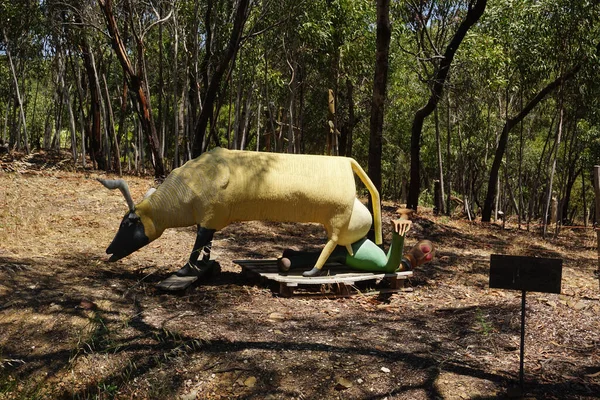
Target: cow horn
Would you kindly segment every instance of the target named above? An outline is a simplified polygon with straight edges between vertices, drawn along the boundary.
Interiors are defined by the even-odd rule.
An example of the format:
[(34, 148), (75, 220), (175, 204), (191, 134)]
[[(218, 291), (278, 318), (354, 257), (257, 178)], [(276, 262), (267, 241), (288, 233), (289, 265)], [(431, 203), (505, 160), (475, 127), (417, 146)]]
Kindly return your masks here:
[(130, 211), (133, 212), (135, 209), (135, 204), (133, 200), (127, 184), (123, 179), (113, 180), (106, 180), (98, 178), (96, 179), (101, 183), (107, 188), (112, 190), (119, 189), (125, 198), (127, 202)]

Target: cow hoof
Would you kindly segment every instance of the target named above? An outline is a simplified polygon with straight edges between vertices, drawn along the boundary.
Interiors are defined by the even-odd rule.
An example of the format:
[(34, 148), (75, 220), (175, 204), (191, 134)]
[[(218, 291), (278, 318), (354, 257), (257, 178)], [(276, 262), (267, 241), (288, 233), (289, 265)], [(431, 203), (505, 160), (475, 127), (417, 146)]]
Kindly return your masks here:
[(316, 268), (312, 268), (310, 271), (306, 271), (301, 274), (305, 277), (310, 277), (317, 276), (320, 274), (321, 270)]
[(196, 276), (200, 275), (200, 272), (197, 266), (195, 266), (188, 262), (187, 264), (175, 273), (175, 275), (181, 277)]

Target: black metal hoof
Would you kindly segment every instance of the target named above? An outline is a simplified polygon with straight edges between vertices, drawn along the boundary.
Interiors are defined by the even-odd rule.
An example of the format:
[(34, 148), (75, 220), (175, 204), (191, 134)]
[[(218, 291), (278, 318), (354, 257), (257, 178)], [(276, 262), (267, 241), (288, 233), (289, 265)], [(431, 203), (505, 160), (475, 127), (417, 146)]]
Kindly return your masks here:
[(175, 273), (175, 275), (181, 277), (196, 276), (200, 275), (200, 271), (198, 267), (188, 262), (187, 264)]

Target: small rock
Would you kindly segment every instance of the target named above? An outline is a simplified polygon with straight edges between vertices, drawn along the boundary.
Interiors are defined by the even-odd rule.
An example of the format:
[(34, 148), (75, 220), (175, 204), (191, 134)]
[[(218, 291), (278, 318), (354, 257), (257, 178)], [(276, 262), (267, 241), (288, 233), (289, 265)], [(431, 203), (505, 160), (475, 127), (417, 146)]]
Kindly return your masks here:
[(389, 373), (391, 372), (389, 368), (385, 367), (381, 367), (381, 369), (380, 370), (385, 373)]

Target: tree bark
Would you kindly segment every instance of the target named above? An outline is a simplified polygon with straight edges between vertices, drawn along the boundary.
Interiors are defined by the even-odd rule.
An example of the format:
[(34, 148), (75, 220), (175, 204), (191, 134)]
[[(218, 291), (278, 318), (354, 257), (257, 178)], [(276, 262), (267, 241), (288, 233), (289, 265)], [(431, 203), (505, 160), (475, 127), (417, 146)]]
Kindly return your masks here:
[[(381, 193), (382, 185), (382, 173), (381, 169), (382, 147), (382, 132), (384, 116), (384, 106), (385, 100), (389, 66), (389, 50), (391, 35), (391, 29), (389, 17), (389, 12), (390, 0), (377, 0), (377, 23), (376, 46), (376, 59), (374, 79), (373, 95), (371, 107), (369, 151), (368, 164), (368, 174), (377, 190)], [(372, 199), (370, 199), (368, 204), (372, 207)]]
[[(436, 108), (434, 113), (435, 121), (435, 128), (436, 140), (437, 154), (439, 174), (439, 181), (440, 199), (439, 204), (435, 204), (438, 206), (438, 213), (443, 214), (444, 212), (444, 201), (445, 197), (444, 186), (444, 177), (443, 162), (441, 141), (437, 108)], [(439, 201), (436, 197), (436, 203)]]
[(231, 61), (235, 56), (240, 47), (244, 26), (248, 17), (249, 0), (239, 0), (235, 15), (231, 36), (226, 49), (221, 60), (217, 65), (208, 85), (202, 104), (202, 108), (196, 124), (192, 154), (195, 157), (199, 156), (202, 152), (203, 139), (209, 122), (212, 116), (213, 104), (218, 94), (222, 79)]
[(112, 134), (114, 145), (114, 156), (116, 161), (115, 166), (120, 177), (122, 174), (121, 156), (120, 152), (119, 143), (116, 132), (114, 128), (114, 116), (110, 99), (110, 95), (107, 84), (106, 79), (104, 73), (102, 76), (105, 94), (105, 99), (107, 110), (107, 130)]
[[(165, 177), (165, 170), (162, 156), (160, 150), (160, 145), (149, 102), (145, 87), (142, 73), (136, 73), (127, 55), (127, 51), (119, 33), (117, 25), (112, 8), (112, 0), (98, 0), (100, 7), (103, 12), (111, 38), (111, 43), (114, 50), (121, 65), (129, 87), (135, 95), (139, 106), (137, 110), (141, 128), (148, 140), (152, 154), (153, 165), (155, 173), (155, 177), (160, 178)], [(139, 38), (137, 38), (138, 55), (142, 57), (139, 61), (140, 68), (143, 68), (144, 61), (143, 60), (143, 44)]]
[(470, 4), (466, 17), (461, 23), (446, 49), (440, 64), (433, 77), (433, 84), (431, 90), (431, 94), (427, 103), (416, 112), (411, 129), (411, 161), (409, 190), (407, 202), (407, 207), (416, 210), (418, 205), (418, 200), (420, 192), (420, 144), (424, 120), (433, 112), (442, 96), (445, 83), (451, 65), (456, 52), (469, 29), (478, 21), (486, 8), (487, 0), (477, 0), (474, 5)]
[(341, 127), (340, 134), (339, 152), (341, 156), (352, 157), (353, 137), (354, 129), (359, 122), (361, 118), (356, 116), (354, 106), (354, 87), (350, 79), (346, 78), (346, 94), (348, 105), (348, 119)]
[[(92, 163), (100, 169), (104, 169), (104, 158), (101, 138), (100, 119), (100, 93), (99, 86), (94, 84), (96, 77), (95, 66), (93, 60), (93, 55), (87, 37), (82, 30), (80, 42), (81, 50), (81, 55), (88, 82), (88, 86), (90, 93), (90, 99), (89, 112), (85, 122), (85, 134), (89, 139), (89, 152), (91, 157)], [(83, 108), (84, 96), (80, 91), (80, 101)], [(76, 22), (80, 24), (83, 22), (76, 15)], [(85, 140), (82, 145), (85, 147)]]

